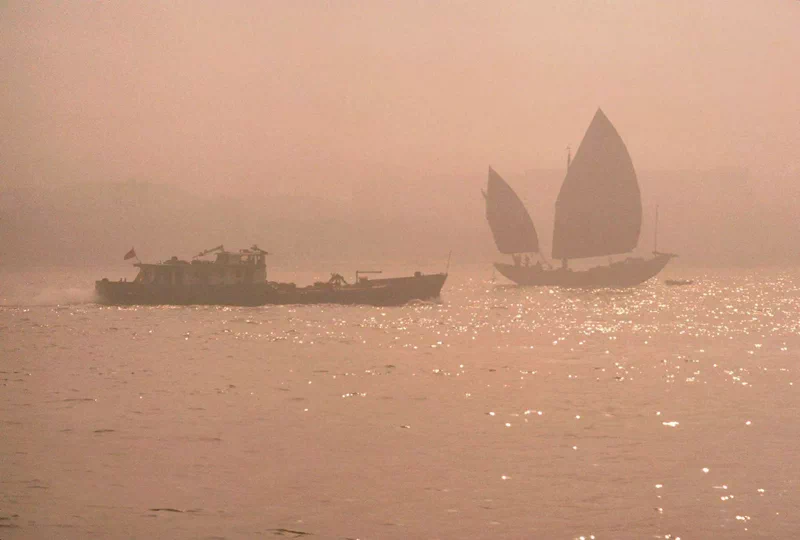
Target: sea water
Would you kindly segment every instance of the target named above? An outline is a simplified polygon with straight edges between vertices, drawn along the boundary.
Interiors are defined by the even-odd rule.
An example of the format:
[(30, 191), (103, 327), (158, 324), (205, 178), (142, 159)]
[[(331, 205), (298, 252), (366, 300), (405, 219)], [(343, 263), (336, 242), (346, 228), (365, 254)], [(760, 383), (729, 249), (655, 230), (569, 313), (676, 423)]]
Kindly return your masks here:
[[(642, 286), (622, 291), (515, 287), (494, 282), (487, 267), (453, 268), (440, 300), (390, 308), (326, 306), (208, 307), (103, 307), (93, 303), (91, 280), (66, 273), (3, 273), (0, 320), (0, 539), (228, 538), (301, 537), (331, 539), (572, 538), (792, 538), (800, 529), (800, 271), (793, 269), (668, 272)], [(666, 287), (665, 277), (692, 277), (692, 286)]]

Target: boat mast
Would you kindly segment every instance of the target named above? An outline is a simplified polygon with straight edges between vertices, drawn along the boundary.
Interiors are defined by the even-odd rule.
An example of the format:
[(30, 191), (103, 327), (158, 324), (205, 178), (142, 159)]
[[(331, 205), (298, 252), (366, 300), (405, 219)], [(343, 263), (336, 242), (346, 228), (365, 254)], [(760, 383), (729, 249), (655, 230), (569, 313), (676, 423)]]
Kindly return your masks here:
[(658, 226), (659, 212), (659, 208), (657, 204), (656, 209), (655, 217), (654, 238), (654, 254), (658, 254), (657, 242), (658, 238)]
[[(571, 164), (571, 147), (569, 144), (566, 149), (567, 149), (567, 170), (568, 170)], [(561, 268), (565, 270), (568, 268), (568, 259), (562, 257), (561, 262)]]

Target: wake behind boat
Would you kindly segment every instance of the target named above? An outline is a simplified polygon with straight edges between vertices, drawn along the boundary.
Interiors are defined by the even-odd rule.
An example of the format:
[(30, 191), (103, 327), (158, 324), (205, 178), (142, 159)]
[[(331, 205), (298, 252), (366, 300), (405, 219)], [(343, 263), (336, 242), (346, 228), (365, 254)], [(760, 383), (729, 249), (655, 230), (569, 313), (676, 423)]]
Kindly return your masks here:
[[(293, 283), (268, 282), (265, 260), (267, 253), (256, 246), (236, 252), (226, 251), (222, 245), (200, 253), (190, 262), (173, 257), (165, 262), (152, 264), (137, 262), (138, 274), (133, 282), (98, 280), (95, 287), (100, 304), (117, 305), (217, 305), (258, 306), (272, 304), (360, 304), (382, 306), (401, 305), (413, 300), (424, 300), (438, 297), (447, 277), (446, 273), (423, 275), (420, 271), (409, 277), (371, 279), (363, 274), (375, 274), (381, 271), (357, 271), (355, 282), (349, 283), (340, 274), (332, 274), (331, 280), (300, 288)], [(217, 253), (214, 262), (201, 258), (212, 253)], [(137, 258), (133, 248), (124, 258)]]
[(525, 255), (526, 264), (522, 264), (523, 253), (540, 253), (537, 233), (529, 213), (513, 189), (490, 166), (487, 190), (484, 194), (486, 202), (486, 214), (498, 251), (512, 256), (513, 264), (496, 263), (495, 267), (502, 275), (520, 285), (536, 285), (591, 288), (606, 287), (627, 287), (637, 285), (657, 275), (675, 254), (654, 252), (651, 258), (630, 257), (625, 260), (578, 271), (569, 268), (569, 260), (608, 256), (630, 253), (638, 244), (642, 217), (641, 196), (633, 164), (623, 141), (604, 113), (598, 109), (573, 160), (568, 160), (568, 170), (556, 202), (552, 250), (552, 258), (561, 260), (561, 268), (552, 269), (547, 262), (530, 265), (529, 256)]

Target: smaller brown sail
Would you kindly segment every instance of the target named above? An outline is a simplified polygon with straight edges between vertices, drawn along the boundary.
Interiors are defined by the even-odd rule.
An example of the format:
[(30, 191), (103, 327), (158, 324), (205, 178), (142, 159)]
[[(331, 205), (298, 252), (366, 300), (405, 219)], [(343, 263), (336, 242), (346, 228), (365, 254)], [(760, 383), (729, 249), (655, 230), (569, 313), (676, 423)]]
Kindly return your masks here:
[(504, 254), (535, 252), (539, 251), (538, 237), (532, 220), (523, 203), (514, 191), (497, 172), (490, 167), (488, 175), (488, 187), (484, 195), (486, 203), (486, 216), (498, 250)]

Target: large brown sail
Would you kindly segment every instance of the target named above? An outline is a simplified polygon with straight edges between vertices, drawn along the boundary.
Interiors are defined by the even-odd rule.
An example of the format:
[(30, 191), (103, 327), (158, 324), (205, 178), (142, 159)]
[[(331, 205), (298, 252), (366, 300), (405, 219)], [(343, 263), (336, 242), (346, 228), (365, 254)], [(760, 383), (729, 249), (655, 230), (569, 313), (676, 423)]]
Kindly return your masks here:
[(537, 234), (532, 220), (523, 203), (509, 185), (490, 167), (489, 170), (487, 191), (484, 195), (486, 202), (486, 215), (497, 247), (500, 252), (506, 254), (533, 252), (538, 252), (539, 248)]
[(598, 109), (569, 168), (556, 202), (552, 255), (556, 259), (580, 258), (611, 255), (629, 252), (636, 247), (640, 232), (642, 215), (640, 190), (630, 156), (624, 143), (615, 129), (603, 112)]

